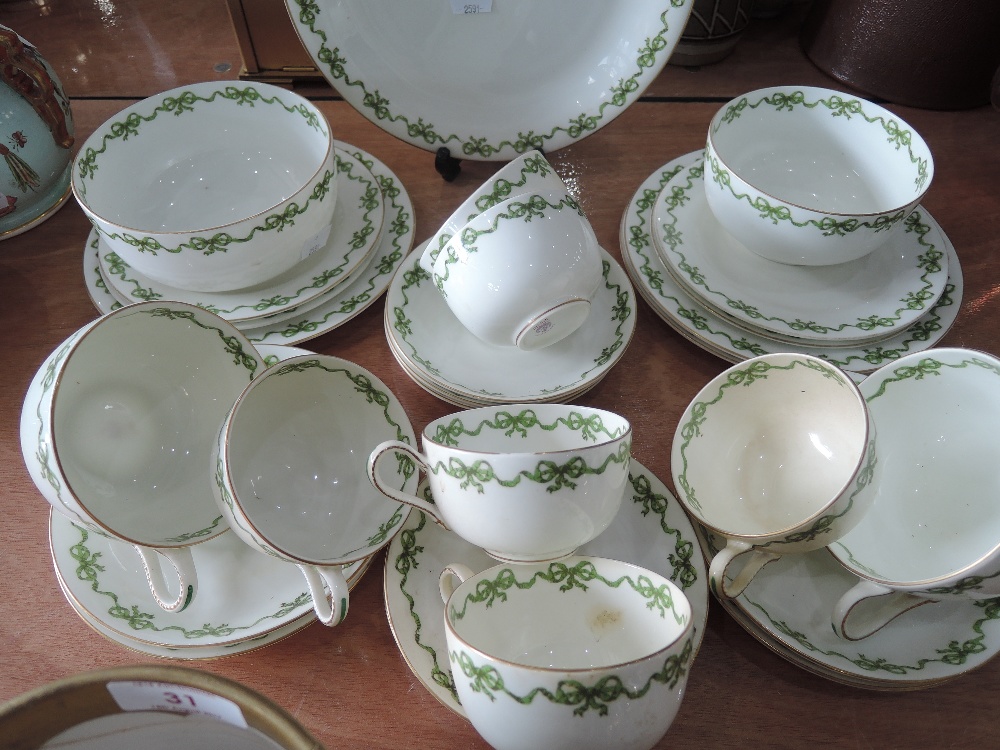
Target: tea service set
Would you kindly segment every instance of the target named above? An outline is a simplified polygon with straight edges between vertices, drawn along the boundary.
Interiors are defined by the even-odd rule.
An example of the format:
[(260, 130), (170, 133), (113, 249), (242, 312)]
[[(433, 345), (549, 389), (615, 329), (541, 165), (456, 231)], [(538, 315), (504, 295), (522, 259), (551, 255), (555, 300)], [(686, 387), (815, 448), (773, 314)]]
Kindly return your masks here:
[[(399, 180), (372, 155), (333, 139), (324, 116), (301, 96), (263, 84), (198, 84), (141, 101), (94, 131), (74, 163), (72, 191), (94, 225), (83, 263), (90, 293), (103, 315), (70, 336), (44, 361), (28, 389), (21, 417), (21, 444), (29, 474), (51, 507), (50, 536), (57, 579), (73, 609), (99, 632), (144, 654), (203, 659), (262, 647), (318, 620), (334, 628), (349, 615), (350, 589), (384, 548), (386, 613), (400, 652), (422, 684), (495, 746), (652, 747), (675, 718), (706, 626), (709, 590), (752, 634), (807, 670), (862, 687), (906, 689), (951, 678), (996, 654), (987, 631), (1000, 570), (989, 430), (1000, 408), (1000, 359), (967, 349), (930, 349), (961, 296), (961, 272), (947, 237), (918, 206), (934, 171), (928, 148), (910, 127), (871, 103), (808, 87), (752, 92), (725, 106), (711, 123), (706, 150), (669, 163), (640, 187), (622, 219), (623, 269), (598, 241), (580, 205), (540, 151), (523, 152), (478, 188), (410, 258), (412, 207)], [(682, 414), (669, 456), (676, 494), (631, 456), (632, 425), (614, 412), (567, 403), (594, 387), (620, 360), (635, 329), (633, 281), (656, 312), (713, 352), (713, 326), (733, 331), (730, 368), (704, 386)], [(349, 361), (288, 346), (347, 322), (384, 292), (386, 342), (403, 371), (429, 393), (464, 410), (428, 423), (418, 439), (400, 402), (376, 375)], [(933, 640), (966, 629), (982, 636), (960, 659), (907, 659)], [(788, 606), (810, 621), (794, 629), (773, 618)], [(808, 589), (816, 605), (807, 611), (788, 600), (796, 586)], [(248, 186), (235, 204), (218, 198), (226, 182)], [(862, 642), (870, 661), (849, 651)]]

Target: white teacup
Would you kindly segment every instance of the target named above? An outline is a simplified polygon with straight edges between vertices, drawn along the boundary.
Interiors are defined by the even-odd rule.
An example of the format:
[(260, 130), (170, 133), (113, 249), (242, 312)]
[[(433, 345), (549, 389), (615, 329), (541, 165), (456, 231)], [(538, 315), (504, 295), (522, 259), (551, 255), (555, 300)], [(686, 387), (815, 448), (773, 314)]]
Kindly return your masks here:
[[(842, 536), (865, 516), (874, 496), (872, 477), (876, 461), (874, 425), (859, 390), (846, 373), (816, 357), (803, 354), (776, 353), (753, 358), (722, 372), (698, 393), (681, 416), (673, 441), (671, 461), (677, 496), (694, 519), (727, 539), (727, 546), (712, 559), (709, 572), (711, 588), (724, 596), (737, 597), (762, 567), (784, 554), (820, 549)], [(742, 569), (733, 565), (741, 557)]]
[[(236, 401), (222, 427), (214, 453), (216, 501), (238, 537), (263, 553), (297, 564), (307, 581), (319, 620), (330, 627), (339, 624), (347, 614), (350, 591), (341, 567), (372, 555), (389, 542), (406, 517), (408, 508), (374, 490), (366, 479), (366, 460), (373, 447), (390, 438), (403, 444), (416, 441), (403, 408), (382, 381), (360, 366), (336, 357), (310, 354), (293, 357), (273, 365), (249, 384)], [(416, 486), (417, 472), (411, 461), (398, 461), (386, 483), (397, 493)]]
[(446, 245), (433, 264), (433, 280), (457, 319), (479, 339), (498, 346), (514, 346), (527, 352), (548, 346), (570, 335), (585, 321), (602, 277), (602, 261), (596, 237), (578, 202), (564, 189), (519, 195), (494, 206), (468, 222)]
[[(374, 449), (367, 468), (371, 484), (394, 500), (412, 505), (471, 543), (485, 549), (492, 557), (504, 561), (527, 562), (557, 559), (571, 554), (581, 545), (597, 536), (613, 521), (627, 487), (632, 435), (629, 422), (617, 414), (592, 408), (557, 404), (537, 404), (479, 408), (446, 416), (427, 424), (422, 434), (423, 455), (407, 444), (391, 440)], [(414, 461), (427, 472), (433, 503), (399, 489), (383, 475), (386, 460), (394, 465), (401, 461)]]
[(690, 602), (670, 580), (648, 570), (619, 561), (592, 557), (571, 557), (559, 562), (493, 567), (476, 574), (456, 563), (444, 569), (440, 581), (449, 658), (459, 700), (472, 725), (492, 746), (501, 750), (525, 750), (537, 748), (651, 749), (667, 732), (681, 705), (694, 652)]
[[(189, 546), (214, 538), (229, 529), (212, 500), (211, 478), (204, 463), (231, 404), (264, 364), (254, 347), (234, 326), (201, 308), (178, 302), (144, 302), (118, 309), (78, 330), (49, 355), (31, 382), (22, 407), (20, 435), (23, 456), (32, 479), (44, 497), (58, 511), (92, 531), (132, 543), (142, 559), (156, 604), (168, 611), (182, 611), (196, 595), (197, 577)], [(161, 570), (160, 557), (168, 561), (177, 574), (178, 584), (168, 585)]]
[(433, 274), (434, 262), (445, 246), (466, 224), (481, 213), (510, 198), (521, 194), (566, 189), (565, 185), (555, 170), (540, 151), (532, 150), (517, 157), (502, 167), (479, 187), (454, 211), (429, 240), (419, 260), (421, 266), (428, 274)]
[(967, 598), (982, 599), (1000, 596), (1000, 446), (995, 432), (1000, 421), (1000, 359), (981, 352), (955, 348), (944, 348), (908, 355), (876, 371), (859, 385), (878, 427), (880, 459), (875, 503), (858, 525), (829, 548), (834, 557), (860, 580), (836, 604), (832, 621), (837, 634), (852, 641), (869, 636), (907, 610), (926, 603)]

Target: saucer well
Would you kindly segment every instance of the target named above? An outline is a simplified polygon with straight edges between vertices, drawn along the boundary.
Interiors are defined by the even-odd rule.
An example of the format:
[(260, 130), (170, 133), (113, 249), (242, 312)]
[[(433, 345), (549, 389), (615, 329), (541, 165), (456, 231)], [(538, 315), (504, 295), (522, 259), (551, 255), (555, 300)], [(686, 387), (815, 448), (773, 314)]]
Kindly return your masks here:
[[(410, 515), (402, 530), (391, 543), (387, 553), (384, 584), (387, 617), (401, 654), (416, 677), (435, 698), (460, 715), (465, 715), (458, 700), (448, 658), (443, 621), (443, 606), (438, 587), (438, 577), (445, 566), (458, 561), (477, 572), (498, 563), (479, 548), (437, 525), (421, 511)], [(580, 548), (579, 554), (609, 557), (645, 567), (669, 578), (682, 588), (691, 602), (696, 650), (704, 635), (708, 611), (708, 593), (706, 567), (699, 553), (693, 527), (678, 502), (662, 482), (633, 458), (630, 473), (631, 490), (612, 524), (598, 537)], [(428, 493), (425, 482), (417, 492)]]
[[(933, 686), (961, 675), (991, 660), (1000, 650), (1000, 599), (954, 601), (919, 607), (866, 639), (852, 642), (839, 639), (831, 626), (831, 615), (838, 598), (856, 583), (857, 578), (842, 568), (826, 549), (806, 553), (785, 555), (763, 568), (737, 599), (717, 598), (723, 606), (748, 632), (780, 656), (816, 675), (855, 687), (888, 691), (917, 689)], [(695, 529), (706, 558), (712, 556), (723, 545), (712, 533), (700, 526)]]
[(301, 305), (334, 289), (365, 263), (378, 245), (385, 217), (385, 207), (378, 181), (363, 163), (351, 153), (354, 148), (336, 141), (337, 195), (333, 223), (326, 241), (294, 267), (275, 279), (257, 286), (230, 292), (197, 292), (170, 286), (149, 278), (129, 266), (114, 252), (102, 244), (99, 256), (102, 272), (111, 290), (121, 303), (161, 299), (188, 302), (213, 312), (233, 323), (241, 323), (266, 317)]
[(406, 263), (396, 274), (389, 286), (385, 310), (386, 332), (390, 347), (408, 375), (421, 385), (429, 384), (439, 393), (448, 393), (469, 404), (479, 405), (522, 402), (561, 401), (589, 390), (621, 359), (634, 333), (636, 320), (634, 291), (626, 273), (610, 254), (603, 250), (603, 281), (592, 303), (590, 315), (579, 329), (561, 341), (543, 349), (527, 352), (511, 347), (499, 347), (483, 342), (466, 329), (454, 316), (427, 273), (415, 261)]
[(744, 328), (760, 331), (771, 337), (807, 345), (838, 346), (865, 343), (893, 335), (923, 317), (943, 294), (947, 279), (947, 260), (940, 227), (919, 208), (906, 219), (906, 230), (873, 253), (856, 261), (830, 266), (797, 266), (766, 260), (747, 249), (720, 226), (709, 206), (704, 192), (703, 159), (697, 156), (661, 189), (652, 210), (654, 248), (675, 279), (693, 297)]
[(895, 336), (863, 346), (845, 347), (826, 347), (783, 342), (760, 333), (741, 328), (691, 297), (671, 275), (655, 251), (651, 231), (651, 214), (661, 190), (678, 174), (700, 157), (700, 151), (671, 160), (646, 178), (631, 198), (620, 224), (620, 242), (623, 260), (639, 292), (657, 315), (682, 336), (696, 345), (729, 362), (736, 363), (757, 355), (779, 351), (802, 352), (816, 355), (841, 368), (854, 373), (867, 373), (906, 354), (931, 348), (943, 338), (957, 318), (964, 289), (962, 272), (958, 257), (948, 237), (942, 233), (941, 238), (948, 260), (948, 282), (940, 298), (929, 312)]

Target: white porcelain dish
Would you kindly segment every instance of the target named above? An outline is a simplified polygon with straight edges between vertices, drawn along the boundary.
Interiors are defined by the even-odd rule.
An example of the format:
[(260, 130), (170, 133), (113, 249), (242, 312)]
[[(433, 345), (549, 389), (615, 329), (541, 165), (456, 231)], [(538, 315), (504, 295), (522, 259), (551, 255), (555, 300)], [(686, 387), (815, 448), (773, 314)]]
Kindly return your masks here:
[(242, 327), (306, 303), (333, 290), (367, 262), (379, 243), (384, 221), (385, 207), (378, 183), (362, 162), (350, 154), (348, 145), (338, 142), (336, 154), (338, 194), (331, 230), (325, 243), (307, 258), (279, 276), (249, 288), (229, 291), (196, 291), (163, 283), (130, 266), (101, 238), (100, 260), (103, 273), (119, 300), (132, 302), (163, 299), (187, 302), (208, 310)]
[(394, 2), (390, 0), (285, 0), (289, 13), (307, 51), (330, 84), (365, 117), (396, 137), (431, 152), (446, 147), (454, 158), (507, 161), (532, 148), (552, 152), (597, 131), (631, 105), (662, 70), (682, 33), (693, 4), (688, 0), (665, 3), (646, 0), (564, 0), (461, 3)]
[(767, 336), (795, 343), (829, 346), (850, 346), (888, 337), (916, 322), (932, 308), (946, 287), (948, 272), (941, 231), (921, 220), (921, 213), (910, 214), (906, 227), (876, 251), (850, 263), (821, 266), (807, 266), (776, 263), (749, 251), (720, 225), (709, 209), (704, 191), (704, 162), (700, 160), (681, 171), (658, 196), (652, 214), (655, 246), (661, 261), (690, 295), (742, 327), (760, 330)]
[[(964, 288), (961, 266), (952, 244), (942, 231), (941, 240), (948, 259), (949, 279), (941, 298), (927, 314), (893, 337), (866, 346), (833, 348), (801, 345), (778, 341), (760, 333), (742, 329), (690, 297), (672, 277), (654, 249), (650, 217), (659, 193), (685, 168), (701, 158), (702, 152), (696, 151), (672, 160), (655, 171), (642, 182), (628, 203), (620, 225), (620, 244), (624, 263), (639, 292), (657, 315), (679, 334), (696, 345), (729, 362), (734, 363), (765, 353), (784, 351), (810, 353), (855, 374), (867, 373), (910, 352), (925, 350), (937, 344), (948, 332), (958, 315)], [(930, 215), (920, 208), (920, 220), (929, 227), (940, 228)]]
[[(387, 617), (401, 654), (415, 676), (434, 697), (457, 714), (465, 716), (458, 699), (448, 657), (438, 580), (443, 567), (458, 562), (477, 572), (497, 564), (485, 552), (438, 526), (421, 512), (414, 512), (388, 548), (384, 578), (384, 588)], [(580, 548), (579, 554), (613, 558), (650, 569), (670, 579), (682, 589), (691, 603), (695, 654), (703, 638), (708, 614), (708, 592), (706, 568), (698, 549), (694, 529), (679, 503), (658, 478), (633, 459), (630, 474), (630, 483), (620, 512), (607, 530)]]
[(293, 267), (326, 242), (337, 198), (335, 151), (332, 134), (324, 115), (304, 97), (268, 83), (200, 82), (162, 92), (130, 105), (94, 130), (80, 148), (73, 164), (72, 189), (78, 203), (112, 249), (133, 268), (171, 286), (204, 291), (238, 289), (264, 282)]
[[(887, 691), (903, 691), (931, 687), (964, 674), (988, 662), (1000, 652), (1000, 611), (993, 601), (977, 604), (969, 600), (944, 610), (933, 607), (920, 607), (878, 633), (854, 644), (843, 640), (834, 633), (829, 615), (838, 598), (857, 581), (825, 549), (786, 557), (764, 568), (738, 598), (716, 600), (752, 635), (777, 654), (812, 673), (854, 687)], [(711, 557), (722, 547), (722, 541), (700, 526), (695, 528), (704, 553)]]
[(405, 361), (407, 374), (419, 373), (421, 382), (474, 404), (562, 401), (593, 386), (620, 360), (634, 333), (636, 318), (634, 293), (627, 276), (613, 257), (602, 249), (603, 280), (592, 302), (591, 312), (583, 326), (562, 341), (533, 352), (525, 352), (512, 347), (496, 347), (481, 341), (461, 325), (448, 308), (432, 280), (415, 260), (406, 264), (396, 273), (387, 293), (385, 316), (387, 337), (395, 355)]

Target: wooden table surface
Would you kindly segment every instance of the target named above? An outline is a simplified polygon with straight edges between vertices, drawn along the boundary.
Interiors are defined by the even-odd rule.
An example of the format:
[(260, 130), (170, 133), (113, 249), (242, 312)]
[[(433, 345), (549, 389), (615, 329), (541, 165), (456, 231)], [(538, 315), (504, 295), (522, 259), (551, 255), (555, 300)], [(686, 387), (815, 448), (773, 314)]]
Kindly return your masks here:
[[(76, 616), (59, 591), (47, 543), (49, 507), (26, 474), (19, 447), (18, 419), (27, 384), (40, 363), (61, 340), (96, 316), (82, 279), (81, 254), (90, 225), (72, 200), (50, 220), (0, 244), (0, 323), (8, 338), (0, 372), (0, 702), (45, 683), (85, 670), (153, 661), (98, 635)], [(995, 699), (1000, 689), (1000, 660), (944, 684), (915, 692), (885, 693), (842, 686), (797, 668), (759, 643), (712, 601), (705, 641), (695, 662), (683, 707), (662, 747), (982, 747), (995, 741)], [(401, 659), (384, 614), (381, 558), (354, 591), (349, 619), (336, 630), (315, 624), (285, 640), (252, 653), (186, 665), (236, 679), (285, 707), (328, 748), (477, 748), (485, 745), (475, 732), (428, 693)], [(193, 81), (236, 78), (241, 57), (223, 0), (96, 2), (89, 0), (28, 0), (0, 4), (0, 20), (34, 43), (54, 66), (72, 100), (78, 142), (133, 100)], [(710, 116), (730, 97), (761, 86), (790, 83), (838, 86), (807, 61), (795, 37), (805, 8), (798, 3), (778, 19), (755, 20), (734, 53), (721, 63), (699, 69), (668, 67), (641, 100), (596, 134), (548, 156), (578, 194), (603, 246), (620, 258), (619, 224), (630, 197), (643, 180), (668, 160), (702, 147)], [(965, 274), (965, 295), (958, 321), (941, 343), (1000, 353), (998, 231), (1000, 222), (1000, 113), (988, 107), (958, 112), (938, 112), (888, 105), (927, 138), (935, 158), (936, 172), (924, 205), (953, 241)], [(639, 300), (637, 332), (625, 356), (605, 380), (577, 402), (620, 412), (634, 423), (634, 456), (670, 486), (669, 448), (679, 415), (700, 387), (727, 365), (679, 336)], [(432, 155), (384, 134), (327, 89), (312, 91), (338, 138), (367, 150), (386, 163), (404, 183), (415, 205), (417, 242), (425, 239), (498, 164), (466, 162), (457, 180), (448, 184), (434, 172)], [(384, 339), (381, 304), (376, 304), (348, 325), (306, 343), (307, 348), (355, 361), (380, 376), (403, 404), (415, 429), (457, 409), (425, 393), (397, 366)]]

